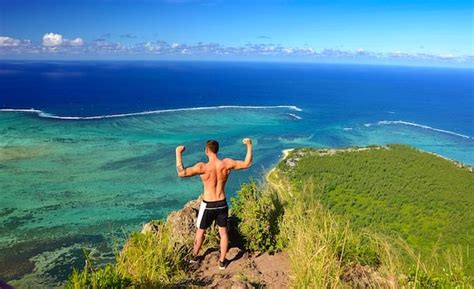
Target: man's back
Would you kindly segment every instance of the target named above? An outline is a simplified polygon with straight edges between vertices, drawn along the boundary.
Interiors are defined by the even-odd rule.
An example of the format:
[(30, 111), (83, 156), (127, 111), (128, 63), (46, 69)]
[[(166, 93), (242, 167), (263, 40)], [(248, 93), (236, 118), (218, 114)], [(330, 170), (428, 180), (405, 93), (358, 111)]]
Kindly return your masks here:
[(203, 199), (209, 201), (216, 201), (225, 199), (225, 190), (224, 188), (231, 171), (226, 164), (226, 160), (221, 160), (216, 158), (208, 161), (207, 163), (203, 164), (203, 171), (204, 173), (200, 175), (203, 185)]
[(246, 159), (242, 161), (229, 158), (221, 159), (218, 158), (217, 153), (218, 148), (215, 149), (206, 147), (205, 153), (208, 158), (208, 163), (200, 162), (191, 167), (185, 168), (182, 164), (182, 158), (181, 153), (185, 150), (184, 146), (178, 146), (176, 150), (176, 160), (178, 175), (181, 177), (188, 177), (196, 175), (200, 175), (203, 185), (203, 200), (210, 201), (216, 201), (225, 199), (225, 190), (224, 188), (231, 170), (239, 170), (249, 168), (252, 163), (252, 144), (250, 139), (247, 138), (242, 141), (247, 147)]

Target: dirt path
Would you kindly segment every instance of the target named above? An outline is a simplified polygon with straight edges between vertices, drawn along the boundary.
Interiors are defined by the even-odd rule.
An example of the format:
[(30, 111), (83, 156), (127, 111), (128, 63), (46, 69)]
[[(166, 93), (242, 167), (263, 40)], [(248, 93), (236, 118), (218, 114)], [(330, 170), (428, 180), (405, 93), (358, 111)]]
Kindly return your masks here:
[(202, 260), (192, 268), (193, 272), (193, 278), (199, 284), (209, 288), (253, 288), (257, 287), (276, 288), (288, 288), (290, 283), (289, 276), (289, 261), (287, 253), (277, 253), (273, 255), (266, 253), (259, 255), (252, 254), (243, 251), (236, 247), (230, 249), (227, 255), (228, 264), (225, 270), (218, 269), (218, 261), (219, 253), (217, 249), (210, 249), (204, 253)]

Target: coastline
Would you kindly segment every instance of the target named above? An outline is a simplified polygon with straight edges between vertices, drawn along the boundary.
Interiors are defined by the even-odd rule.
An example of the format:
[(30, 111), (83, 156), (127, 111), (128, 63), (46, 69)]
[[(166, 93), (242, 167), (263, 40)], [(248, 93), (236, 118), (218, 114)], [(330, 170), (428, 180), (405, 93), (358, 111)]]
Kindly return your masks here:
[(270, 178), (270, 176), (275, 170), (278, 164), (282, 161), (286, 159), (291, 152), (295, 150), (295, 148), (291, 148), (289, 149), (285, 149), (281, 151), (282, 155), (278, 161), (265, 175), (264, 180), (270, 183), (272, 181), (268, 178)]
[[(282, 155), (276, 165), (274, 166), (266, 173), (265, 180), (269, 181), (270, 174), (274, 172), (278, 164), (288, 158), (289, 154), (294, 151), (301, 150), (309, 150), (322, 156), (325, 155), (333, 155), (337, 153), (344, 152), (364, 151), (372, 149), (389, 149), (388, 145), (369, 145), (361, 147), (357, 146), (342, 148), (310, 148), (312, 147), (293, 148), (285, 149), (281, 151)], [(465, 168), (471, 172), (474, 172), (474, 166), (466, 164), (461, 161), (449, 158), (440, 154), (410, 146), (422, 153), (427, 153), (448, 161), (460, 168)]]

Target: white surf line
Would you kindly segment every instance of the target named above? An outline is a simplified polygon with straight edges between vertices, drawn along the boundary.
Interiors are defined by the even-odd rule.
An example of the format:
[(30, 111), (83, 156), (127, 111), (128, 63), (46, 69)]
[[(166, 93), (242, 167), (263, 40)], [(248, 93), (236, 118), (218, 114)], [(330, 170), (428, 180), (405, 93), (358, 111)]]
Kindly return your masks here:
[(10, 109), (6, 108), (8, 109), (0, 109), (0, 112), (29, 112), (40, 113), (43, 111), (34, 109), (33, 108), (29, 109)]
[[(382, 125), (399, 124), (411, 126), (426, 129), (457, 136), (468, 139), (474, 139), (473, 137), (467, 135), (461, 134), (451, 131), (440, 129), (425, 125), (419, 124), (413, 122), (401, 121), (403, 120), (393, 121), (384, 120), (376, 123), (375, 124), (376, 125)], [(374, 125), (374, 123), (367, 123), (363, 126), (369, 127), (373, 125)]]
[(303, 118), (297, 115), (292, 113), (291, 113), (287, 113), (288, 115), (296, 119), (300, 120)]
[(44, 111), (31, 108), (32, 109), (0, 109), (0, 112), (22, 112), (37, 113), (41, 117), (56, 119), (67, 120), (89, 120), (124, 117), (136, 116), (165, 113), (185, 111), (206, 110), (229, 109), (235, 108), (248, 109), (273, 109), (284, 108), (296, 111), (302, 111), (302, 109), (296, 106), (292, 105), (263, 106), (247, 106), (225, 105), (220, 106), (199, 107), (183, 108), (169, 109), (146, 111), (133, 113), (115, 114), (108, 115), (88, 116), (59, 116), (52, 114), (44, 112)]

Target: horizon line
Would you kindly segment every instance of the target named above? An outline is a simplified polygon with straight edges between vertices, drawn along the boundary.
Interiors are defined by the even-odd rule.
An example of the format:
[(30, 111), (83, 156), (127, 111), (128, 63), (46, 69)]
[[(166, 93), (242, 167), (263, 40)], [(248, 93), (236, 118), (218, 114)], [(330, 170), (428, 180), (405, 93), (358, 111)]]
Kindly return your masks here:
[(189, 62), (187, 63), (196, 62), (229, 63), (250, 63), (273, 64), (301, 64), (324, 65), (331, 65), (342, 66), (346, 65), (351, 66), (374, 66), (397, 67), (429, 68), (440, 68), (474, 70), (474, 65), (470, 64), (465, 64), (455, 65), (452, 63), (447, 64), (431, 63), (388, 63), (366, 62), (325, 61), (315, 61), (293, 60), (283, 59), (285, 60), (263, 59), (194, 59), (173, 58), (167, 59), (157, 59), (135, 58), (110, 59), (108, 58), (75, 58), (71, 59), (65, 58), (0, 58), (0, 62), (16, 61), (29, 62)]

